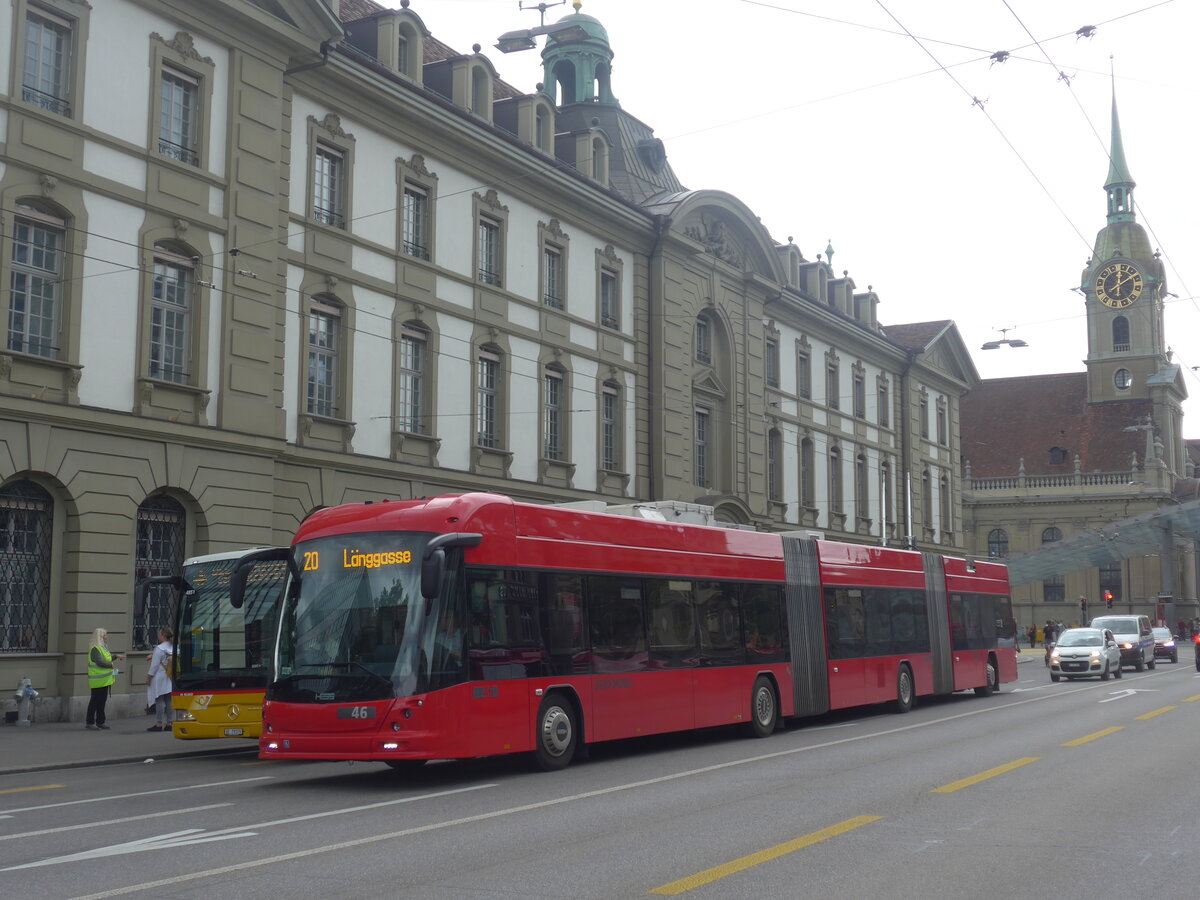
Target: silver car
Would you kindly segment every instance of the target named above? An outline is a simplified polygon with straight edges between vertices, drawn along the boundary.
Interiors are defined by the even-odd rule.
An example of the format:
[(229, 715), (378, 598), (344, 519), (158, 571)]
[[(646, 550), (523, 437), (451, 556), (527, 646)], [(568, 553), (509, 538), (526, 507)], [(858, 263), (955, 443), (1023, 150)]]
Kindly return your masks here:
[(1122, 678), (1120, 650), (1112, 632), (1108, 629), (1088, 628), (1069, 628), (1061, 634), (1050, 654), (1051, 681), (1057, 682), (1062, 678), (1068, 679), (1097, 676), (1102, 680), (1108, 680), (1110, 675)]

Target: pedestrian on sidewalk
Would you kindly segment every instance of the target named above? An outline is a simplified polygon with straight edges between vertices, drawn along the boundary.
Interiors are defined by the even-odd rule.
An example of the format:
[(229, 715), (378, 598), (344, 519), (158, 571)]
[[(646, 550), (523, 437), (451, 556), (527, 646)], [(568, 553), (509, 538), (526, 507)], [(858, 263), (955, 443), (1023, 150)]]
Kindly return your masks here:
[(112, 654), (107, 645), (108, 632), (103, 628), (95, 628), (88, 654), (88, 680), (90, 691), (90, 697), (86, 715), (85, 728), (89, 730), (107, 730), (105, 708), (110, 690), (115, 681), (117, 671), (113, 664), (114, 659), (125, 660), (125, 654)]
[(149, 656), (150, 664), (147, 677), (147, 706), (153, 705), (155, 709), (156, 723), (145, 730), (152, 732), (171, 731), (172, 721), (171, 695), (173, 688), (173, 683), (169, 673), (170, 662), (174, 652), (172, 629), (165, 627), (160, 629), (158, 635), (160, 642)]

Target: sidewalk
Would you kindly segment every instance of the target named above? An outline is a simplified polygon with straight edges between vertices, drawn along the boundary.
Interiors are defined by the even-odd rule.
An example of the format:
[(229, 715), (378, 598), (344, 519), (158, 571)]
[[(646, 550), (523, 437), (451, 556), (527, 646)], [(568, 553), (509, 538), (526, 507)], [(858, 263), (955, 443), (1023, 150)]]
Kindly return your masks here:
[(67, 767), (143, 761), (177, 757), (256, 752), (257, 741), (238, 739), (205, 739), (181, 740), (168, 733), (145, 731), (155, 721), (152, 716), (143, 717), (108, 719), (109, 730), (86, 730), (81, 722), (63, 722), (35, 723), (29, 726), (0, 725), (0, 775)]

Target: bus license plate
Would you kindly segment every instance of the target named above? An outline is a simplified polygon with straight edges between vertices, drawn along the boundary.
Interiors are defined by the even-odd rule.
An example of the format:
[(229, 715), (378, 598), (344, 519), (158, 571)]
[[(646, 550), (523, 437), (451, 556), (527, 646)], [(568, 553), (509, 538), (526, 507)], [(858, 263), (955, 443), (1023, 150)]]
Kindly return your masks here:
[(225, 728), (223, 731), (224, 736), (244, 736), (244, 729), (240, 728)]

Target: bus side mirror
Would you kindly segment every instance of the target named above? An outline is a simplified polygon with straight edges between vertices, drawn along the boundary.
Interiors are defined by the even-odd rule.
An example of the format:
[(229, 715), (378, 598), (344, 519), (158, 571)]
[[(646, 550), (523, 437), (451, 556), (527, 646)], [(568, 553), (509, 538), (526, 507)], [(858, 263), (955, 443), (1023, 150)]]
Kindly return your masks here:
[(275, 561), (286, 561), (291, 575), (296, 576), (293, 566), (291, 547), (276, 547), (250, 553), (242, 557), (232, 572), (230, 578), (230, 606), (235, 609), (240, 609), (244, 603), (245, 586), (251, 571), (257, 563)]
[(141, 617), (145, 610), (147, 589), (153, 585), (169, 585), (174, 587), (178, 590), (183, 590), (188, 586), (181, 576), (171, 575), (173, 576), (156, 576), (143, 579), (136, 584), (134, 590), (134, 619)]
[(482, 540), (482, 534), (472, 533), (443, 533), (431, 539), (424, 549), (421, 567), (421, 594), (426, 599), (433, 599), (440, 594), (446, 566), (445, 551), (452, 548), (478, 546)]
[(421, 594), (426, 599), (433, 599), (439, 595), (445, 572), (445, 550), (437, 547), (432, 553), (428, 553), (422, 558), (421, 579)]

